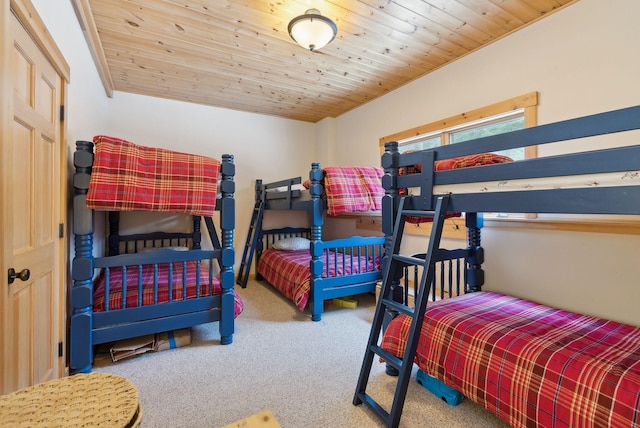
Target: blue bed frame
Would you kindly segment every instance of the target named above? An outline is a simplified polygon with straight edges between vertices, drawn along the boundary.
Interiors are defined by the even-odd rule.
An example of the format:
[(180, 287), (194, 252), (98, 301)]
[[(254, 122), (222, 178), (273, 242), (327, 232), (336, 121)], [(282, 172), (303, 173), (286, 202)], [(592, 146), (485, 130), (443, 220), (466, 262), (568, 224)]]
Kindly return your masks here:
[[(426, 254), (415, 259), (442, 261), (451, 260), (461, 256), (465, 263), (464, 283), (465, 291), (478, 291), (484, 283), (484, 274), (481, 267), (484, 252), (480, 244), (480, 232), (483, 212), (573, 214), (640, 215), (640, 144), (637, 140), (640, 127), (640, 105), (549, 124), (456, 144), (409, 153), (399, 153), (397, 142), (387, 142), (382, 159), (384, 170), (383, 185), (386, 193), (383, 199), (383, 230), (387, 238), (384, 272), (383, 298), (378, 303), (370, 337), (353, 403), (357, 405), (365, 403), (390, 427), (397, 427), (401, 416), (412, 366), (402, 364), (391, 410), (387, 411), (366, 392), (376, 341), (386, 318), (393, 315), (391, 309), (384, 313), (382, 308), (395, 307), (382, 302), (390, 298), (398, 302), (405, 301), (399, 281), (407, 272), (397, 260), (412, 258), (399, 255), (404, 219), (400, 212), (434, 211), (448, 200), (447, 213), (465, 212), (469, 236), (468, 248), (448, 251), (439, 248), (440, 233), (436, 233), (428, 247), (433, 254)], [(635, 143), (635, 145), (574, 152), (514, 162), (434, 172), (434, 161), (469, 155), (605, 135), (616, 134), (631, 140), (619, 140), (622, 144)], [(437, 194), (434, 186), (464, 183), (480, 183), (551, 177), (576, 176), (605, 173), (620, 173), (620, 182), (609, 186), (595, 185), (575, 188), (556, 186), (547, 189), (511, 190), (493, 192)], [(409, 362), (414, 360), (422, 318), (412, 310), (407, 310), (414, 318), (404, 356)], [(414, 305), (423, 314), (430, 297), (427, 293), (420, 293)], [(421, 164), (421, 172), (400, 174), (405, 168)], [(403, 189), (420, 188), (414, 195), (402, 195)], [(636, 131), (635, 135), (622, 134), (627, 131)], [(426, 281), (429, 276), (425, 274), (422, 280)], [(388, 261), (392, 256), (395, 263)]]
[[(75, 372), (90, 372), (93, 359), (94, 345), (218, 321), (222, 344), (231, 344), (234, 331), (234, 256), (233, 240), (235, 221), (234, 181), (235, 169), (232, 155), (223, 155), (220, 168), (221, 180), (218, 191), (221, 196), (216, 203), (220, 232), (219, 237), (212, 218), (204, 217), (205, 223), (213, 244), (213, 250), (201, 250), (200, 216), (193, 216), (193, 230), (188, 233), (170, 233), (158, 232), (125, 236), (119, 234), (118, 225), (119, 212), (109, 212), (108, 254), (104, 257), (94, 257), (94, 211), (86, 207), (86, 201), (93, 159), (93, 142), (77, 141), (74, 157), (75, 173), (73, 178), (74, 192), (73, 230), (75, 237), (75, 256), (72, 263), (72, 275), (70, 331), (70, 371)], [(219, 277), (222, 291), (220, 295), (178, 300), (152, 305), (97, 312), (93, 313), (93, 280), (98, 270), (126, 266), (155, 265), (170, 262), (180, 263), (194, 260), (211, 265), (217, 264), (220, 270)], [(189, 246), (190, 251), (156, 251), (148, 253), (135, 253), (142, 247), (163, 247), (176, 245)]]
[[(327, 241), (322, 241), (322, 230), (326, 208), (326, 202), (323, 197), (323, 172), (319, 163), (312, 163), (309, 175), (310, 183), (309, 190), (310, 198), (303, 197), (302, 191), (292, 188), (303, 181), (300, 177), (264, 184), (262, 180), (256, 180), (255, 192), (256, 202), (264, 201), (265, 210), (300, 210), (308, 212), (310, 228), (298, 230), (303, 234), (308, 234), (311, 241), (310, 249), (312, 258), (310, 263), (311, 281), (311, 288), (309, 300), (312, 321), (321, 321), (325, 300), (371, 292), (375, 292), (376, 285), (381, 278), (381, 270), (323, 279), (322, 272), (325, 267), (322, 256), (325, 251), (335, 251), (344, 253), (363, 254), (363, 247), (372, 256), (382, 256), (385, 237), (369, 237), (355, 236)], [(261, 223), (257, 229), (256, 252), (256, 267), (263, 251), (268, 248), (273, 241), (273, 236), (292, 231), (286, 229), (262, 230)], [(287, 191), (276, 192), (271, 190), (286, 187)]]

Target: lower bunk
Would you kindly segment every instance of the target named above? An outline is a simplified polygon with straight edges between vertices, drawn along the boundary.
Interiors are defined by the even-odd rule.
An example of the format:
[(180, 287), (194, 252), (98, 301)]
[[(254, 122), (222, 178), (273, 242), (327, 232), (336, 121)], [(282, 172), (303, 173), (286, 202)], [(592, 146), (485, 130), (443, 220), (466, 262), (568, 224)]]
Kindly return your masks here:
[[(559, 427), (635, 427), (640, 419), (640, 328), (553, 308), (530, 301), (492, 292), (480, 291), (429, 303), (419, 338), (415, 361), (420, 370), (489, 410), (514, 427), (550, 426)], [(404, 355), (411, 318), (400, 314), (392, 320), (384, 332), (381, 347), (397, 357)]]
[(376, 286), (381, 277), (380, 263), (383, 255), (384, 237), (353, 237), (328, 241), (310, 240), (311, 230), (304, 228), (280, 228), (261, 231), (258, 240), (256, 273), (259, 280), (264, 279), (287, 298), (292, 301), (299, 310), (304, 311), (309, 305), (313, 321), (320, 321), (325, 301), (333, 299), (375, 292)]

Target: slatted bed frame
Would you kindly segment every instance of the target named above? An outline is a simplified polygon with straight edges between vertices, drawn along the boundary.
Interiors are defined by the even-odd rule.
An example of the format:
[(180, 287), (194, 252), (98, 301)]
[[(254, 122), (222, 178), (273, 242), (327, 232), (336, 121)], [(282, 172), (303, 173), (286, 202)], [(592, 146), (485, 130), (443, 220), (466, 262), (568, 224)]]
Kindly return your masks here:
[[(431, 291), (418, 289), (416, 308), (425, 301), (426, 316), (410, 331), (411, 319), (420, 315), (398, 315), (387, 327), (377, 349), (373, 329), (368, 350), (415, 361), (422, 370), (446, 387), (454, 389), (482, 405), (513, 426), (635, 426), (640, 420), (640, 326), (631, 326), (559, 310), (509, 296), (481, 291), (485, 281), (482, 265), (484, 253), (480, 240), (483, 212), (640, 215), (640, 144), (544, 157), (516, 162), (437, 172), (433, 171), (434, 161), (469, 155), (625, 132), (640, 129), (640, 106), (636, 106), (413, 153), (400, 154), (396, 142), (386, 143), (383, 157), (385, 197), (383, 203), (383, 226), (387, 241), (387, 256), (394, 252), (394, 223), (405, 219), (397, 212), (403, 208), (418, 211), (434, 211), (438, 203), (448, 198), (448, 213), (465, 212), (469, 239), (465, 248), (451, 250), (439, 249), (439, 235), (431, 252), (434, 260), (447, 263), (460, 258), (463, 268), (452, 276), (462, 278), (461, 296), (448, 299), (450, 278), (436, 274)], [(370, 367), (366, 357), (354, 400), (355, 405), (366, 403), (390, 426), (398, 426), (406, 392), (408, 375), (400, 359), (397, 365), (401, 370), (393, 406), (388, 413), (365, 393)], [(403, 290), (407, 276), (416, 281), (411, 270), (386, 268), (384, 282), (390, 284), (389, 298), (406, 302)], [(420, 164), (422, 172), (400, 175), (401, 169)], [(383, 325), (378, 319), (386, 304), (378, 302), (374, 324)], [(555, 184), (540, 184), (538, 179), (558, 178)], [(620, 134), (620, 145), (628, 144), (627, 134)], [(427, 289), (429, 280), (422, 272), (420, 277)], [(509, 317), (525, 325), (514, 328)], [(428, 251), (420, 256), (426, 260), (431, 256)], [(413, 189), (413, 194), (407, 195), (404, 189)], [(579, 349), (567, 349), (571, 343)]]
[[(204, 218), (213, 246), (213, 250), (203, 250), (201, 244), (201, 216), (193, 215), (193, 229), (186, 233), (155, 232), (131, 235), (120, 235), (118, 224), (120, 212), (108, 211), (109, 233), (107, 237), (108, 251), (106, 256), (98, 257), (99, 250), (94, 249), (94, 210), (87, 208), (87, 198), (94, 159), (94, 143), (78, 140), (74, 157), (75, 173), (73, 178), (74, 190), (73, 230), (75, 237), (75, 256), (72, 263), (72, 275), (70, 331), (70, 368), (72, 372), (90, 372), (93, 359), (94, 346), (129, 338), (189, 327), (218, 320), (222, 344), (231, 344), (233, 335), (235, 317), (242, 309), (242, 303), (234, 292), (234, 257), (233, 238), (235, 223), (234, 181), (235, 169), (232, 155), (223, 155), (220, 165), (220, 178), (216, 203), (216, 221), (220, 230), (219, 236), (212, 216)], [(97, 301), (94, 292), (102, 287), (105, 294), (101, 308), (94, 307)], [(117, 286), (121, 288), (123, 297), (117, 304), (113, 302)], [(124, 284), (113, 285), (117, 276), (126, 278)], [(188, 251), (177, 251), (161, 247), (188, 247)], [(97, 287), (97, 279), (105, 278), (105, 285)], [(220, 291), (212, 291), (218, 280)], [(165, 286), (158, 285), (158, 281), (165, 281)]]
[[(383, 255), (384, 237), (370, 237), (354, 236), (326, 241), (322, 239), (322, 231), (327, 205), (323, 193), (323, 172), (319, 163), (312, 163), (309, 175), (310, 182), (308, 195), (295, 187), (303, 182), (300, 177), (264, 184), (261, 179), (256, 181), (256, 206), (264, 200), (264, 210), (295, 210), (308, 212), (310, 228), (282, 228), (267, 230), (262, 230), (262, 224), (258, 225), (256, 245), (256, 266), (260, 266), (260, 260), (264, 253), (279, 239), (294, 236), (308, 237), (311, 242), (309, 251), (311, 256), (309, 268), (310, 273), (309, 300), (312, 321), (320, 321), (326, 300), (356, 295), (375, 291), (376, 285), (381, 278), (379, 262)], [(364, 259), (374, 262), (363, 265), (356, 259)], [(338, 253), (337, 257), (326, 258), (329, 252)], [(256, 267), (257, 279), (263, 278)], [(326, 274), (327, 269), (335, 273)], [(347, 257), (351, 254), (358, 257)]]

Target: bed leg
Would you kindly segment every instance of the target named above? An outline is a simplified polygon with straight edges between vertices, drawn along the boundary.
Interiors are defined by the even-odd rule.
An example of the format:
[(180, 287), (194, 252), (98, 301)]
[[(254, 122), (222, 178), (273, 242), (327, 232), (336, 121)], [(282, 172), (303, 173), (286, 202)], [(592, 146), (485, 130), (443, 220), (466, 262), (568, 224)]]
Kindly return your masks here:
[(317, 322), (321, 321), (322, 315), (324, 308), (324, 301), (322, 298), (322, 281), (314, 278), (314, 272), (322, 272), (322, 260), (317, 260), (314, 262), (312, 259), (311, 268), (312, 275), (310, 287), (309, 303), (312, 321)]
[(386, 364), (385, 373), (390, 376), (397, 377), (399, 374), (399, 370), (392, 366), (388, 364)]
[(313, 294), (313, 287), (312, 289), (309, 301), (310, 305), (311, 317), (312, 321), (317, 322), (321, 321), (323, 309), (324, 309), (324, 300), (316, 300)]
[[(219, 323), (219, 328), (222, 345), (227, 345), (232, 343), (233, 335), (235, 328), (235, 295), (233, 289), (234, 279), (234, 272), (232, 268), (225, 266), (220, 274), (221, 286), (221, 317)], [(230, 260), (233, 261), (233, 257), (232, 250), (222, 250), (231, 254), (227, 254)]]

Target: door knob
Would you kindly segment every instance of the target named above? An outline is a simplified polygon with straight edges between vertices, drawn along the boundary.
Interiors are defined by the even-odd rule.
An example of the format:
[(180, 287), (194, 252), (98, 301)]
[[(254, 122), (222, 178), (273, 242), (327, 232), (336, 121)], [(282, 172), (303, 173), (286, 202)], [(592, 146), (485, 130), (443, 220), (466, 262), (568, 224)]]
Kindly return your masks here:
[(30, 273), (29, 269), (24, 269), (18, 273), (17, 274), (14, 268), (10, 268), (8, 271), (8, 280), (9, 284), (12, 284), (15, 280), (17, 278), (23, 281), (27, 281), (30, 277)]

